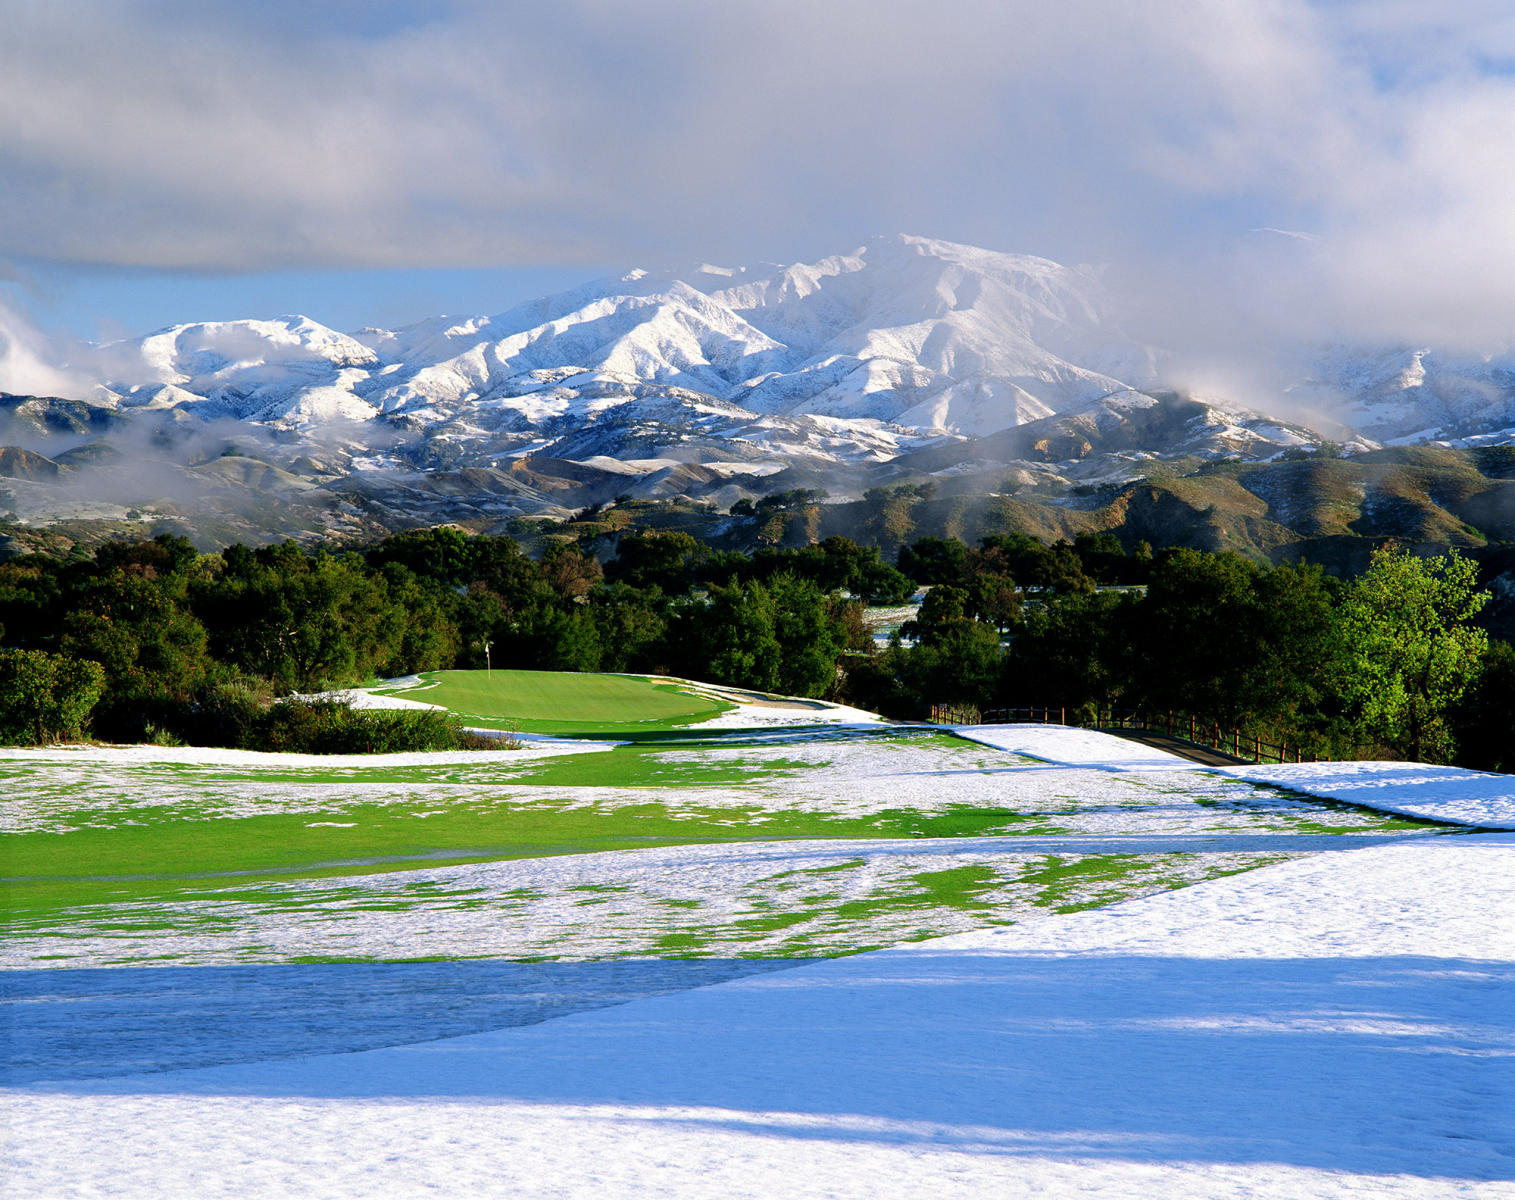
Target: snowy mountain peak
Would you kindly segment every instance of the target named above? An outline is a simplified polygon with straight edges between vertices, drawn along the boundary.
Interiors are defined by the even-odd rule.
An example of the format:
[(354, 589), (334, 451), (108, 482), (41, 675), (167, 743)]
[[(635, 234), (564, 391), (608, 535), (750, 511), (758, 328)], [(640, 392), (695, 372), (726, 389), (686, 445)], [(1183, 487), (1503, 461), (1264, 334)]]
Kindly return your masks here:
[(244, 320), (187, 324), (170, 327), (140, 340), (142, 359), (154, 366), (192, 378), (207, 369), (219, 369), (244, 363), (319, 359), (337, 365), (369, 365), (376, 361), (373, 352), (350, 336), (328, 328), (303, 315), (291, 315), (268, 320)]
[[(95, 365), (106, 396), (127, 407), (165, 408), (299, 429), (341, 420), (406, 422), (409, 429), (559, 433), (649, 404), (687, 405), (700, 412), (740, 412), (753, 422), (841, 420), (876, 454), (878, 438), (987, 436), (1032, 421), (1090, 412), (1107, 397), (1162, 389), (1163, 356), (1127, 335), (1098, 269), (901, 233), (870, 239), (849, 251), (803, 263), (720, 266), (700, 262), (680, 271), (630, 270), (488, 316), (434, 318), (396, 329), (342, 334), (304, 316), (188, 324), (98, 349)], [(1515, 374), (1507, 358), (1467, 364), (1418, 347), (1393, 351), (1353, 350), (1327, 356), (1317, 377), (1300, 386), (1296, 397), (1346, 411), (1376, 436), (1456, 435), (1515, 424)]]

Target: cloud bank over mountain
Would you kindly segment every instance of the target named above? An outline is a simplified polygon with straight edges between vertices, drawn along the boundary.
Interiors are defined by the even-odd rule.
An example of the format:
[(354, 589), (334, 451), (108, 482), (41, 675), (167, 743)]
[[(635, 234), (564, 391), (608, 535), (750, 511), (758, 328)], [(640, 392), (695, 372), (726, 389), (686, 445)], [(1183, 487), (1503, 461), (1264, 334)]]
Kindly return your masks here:
[[(56, 263), (220, 272), (290, 267), (671, 263), (687, 258), (794, 260), (819, 255), (870, 231), (921, 230), (962, 242), (1035, 251), (1067, 262), (1098, 261), (1146, 282), (1146, 338), (1189, 351), (1198, 368), (1302, 331), (1504, 344), (1515, 305), (1515, 272), (1488, 269), (1514, 259), (1515, 15), (1494, 0), (1428, 5), (1380, 0), (1208, 0), (1175, 8), (1100, 0), (967, 2), (932, 10), (901, 0), (734, 0), (717, 6), (674, 0), (631, 6), (576, 0), (556, 4), (166, 5), (150, 0), (78, 0), (12, 10), (0, 54), (0, 252), (43, 274)], [(1254, 229), (1309, 233), (1307, 242)]]
[[(144, 411), (203, 421), (234, 421), (328, 441), (335, 427), (375, 455), (405, 430), (424, 445), (429, 465), (450, 446), (481, 467), (527, 456), (695, 461), (707, 455), (709, 437), (746, 459), (889, 460), (925, 438), (979, 438), (1079, 413), (1095, 424), (1162, 403), (1185, 366), (1170, 350), (1139, 340), (1124, 325), (1130, 307), (1111, 295), (1099, 270), (902, 234), (809, 262), (742, 266), (696, 264), (677, 272), (632, 271), (524, 303), (494, 316), (437, 317), (403, 327), (338, 332), (306, 316), (194, 322), (101, 346), (82, 347), (51, 365), (16, 341), (18, 370), (111, 412)], [(1515, 357), (1460, 357), (1445, 347), (1316, 347), (1311, 365), (1254, 412), (1228, 391), (1203, 393), (1196, 399), (1253, 423), (1244, 439), (1280, 449), (1299, 437), (1262, 428), (1279, 408), (1350, 413), (1350, 425), (1370, 438), (1486, 442), (1515, 428)], [(1238, 450), (1239, 442), (1194, 440), (1194, 429), (1179, 440), (1211, 454)], [(1162, 443), (1127, 449), (1174, 453), (1167, 434)], [(688, 454), (691, 430), (704, 448)]]

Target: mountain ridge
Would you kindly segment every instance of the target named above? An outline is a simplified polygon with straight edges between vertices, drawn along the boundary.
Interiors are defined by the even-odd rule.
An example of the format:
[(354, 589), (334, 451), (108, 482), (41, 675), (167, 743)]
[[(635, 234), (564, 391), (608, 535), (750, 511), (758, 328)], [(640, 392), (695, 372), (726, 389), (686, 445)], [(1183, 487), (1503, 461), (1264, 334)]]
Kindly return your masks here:
[[(389, 524), (407, 517), (502, 521), (539, 512), (557, 516), (622, 495), (729, 505), (786, 486), (823, 487), (840, 499), (921, 476), (994, 490), (1006, 478), (1049, 492), (1139, 480), (1164, 461), (1268, 460), (1328, 441), (1310, 425), (1249, 410), (1222, 396), (1184, 394), (1168, 384), (1172, 356), (1131, 336), (1099, 269), (900, 234), (809, 263), (623, 272), (486, 316), (429, 318), (397, 329), (342, 333), (305, 316), (183, 324), (93, 349), (66, 368), (98, 380), (86, 397), (0, 405), (0, 443), (63, 464), (55, 479), (42, 463), (9, 484), (17, 519), (44, 522), (60, 511), (152, 511), (154, 486), (186, 503), (256, 512), (266, 499), (252, 481), (318, 506), (312, 517), (358, 526), (375, 511)], [(1349, 427), (1348, 450), (1416, 440), (1477, 447), (1515, 442), (1515, 356), (1457, 356), (1435, 347), (1335, 347), (1320, 352), (1315, 369), (1279, 398), (1294, 409), (1315, 404)], [(223, 457), (258, 460), (271, 472), (213, 465)]]

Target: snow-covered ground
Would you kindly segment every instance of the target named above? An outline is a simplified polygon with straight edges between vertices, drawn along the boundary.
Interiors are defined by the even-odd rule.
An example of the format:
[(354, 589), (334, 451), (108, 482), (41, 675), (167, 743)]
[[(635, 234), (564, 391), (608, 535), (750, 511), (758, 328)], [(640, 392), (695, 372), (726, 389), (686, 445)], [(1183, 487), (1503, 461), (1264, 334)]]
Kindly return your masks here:
[[(1504, 820), (1509, 778), (1396, 763), (1209, 769), (1117, 738), (1045, 725), (964, 728), (979, 745), (841, 726), (826, 732), (755, 729), (711, 743), (637, 751), (627, 785), (572, 786), (550, 776), (566, 746), (499, 754), (337, 759), (137, 748), (0, 753), (7, 825), (37, 833), (277, 812), (348, 823), (381, 805), (387, 819), (424, 818), (445, 804), (664, 806), (739, 826), (755, 813), (873, 818), (993, 806), (1010, 822), (994, 836), (762, 840), (443, 865), (335, 878), (268, 880), (77, 910), (65, 927), (12, 925), (8, 955), (27, 969), (2, 973), (8, 1053), (6, 1196), (404, 1197), (440, 1194), (524, 1197), (1018, 1197), (1515, 1198), (1515, 834), (1431, 832), (1300, 796), (1305, 793), (1463, 822)], [(850, 919), (877, 942), (964, 931), (839, 960), (752, 962), (739, 954), (825, 953)], [(670, 952), (669, 938), (700, 946), (704, 959), (501, 963), (500, 957), (612, 958)], [(302, 957), (484, 957), (487, 961), (294, 963)], [(1080, 913), (1104, 888), (1135, 899)]]
[(1011, 753), (1070, 767), (1129, 772), (1196, 770), (1198, 764), (1161, 749), (1096, 731), (1054, 724), (987, 724), (951, 727), (958, 736)]
[[(857, 819), (900, 809), (936, 814), (961, 806), (1002, 808), (1037, 818), (1031, 833), (1172, 834), (1282, 830), (1301, 819), (1320, 820), (1321, 806), (1300, 807), (1275, 788), (1195, 770), (1178, 758), (1140, 770), (1126, 770), (1123, 763), (1059, 765), (987, 750), (920, 730), (873, 736), (843, 727), (828, 731), (766, 731), (726, 735), (719, 743), (669, 744), (645, 752), (658, 767), (657, 802), (677, 810), (762, 809), (769, 812), (812, 812)], [(583, 786), (535, 780), (535, 771), (559, 755), (608, 751), (610, 743), (539, 743), (515, 751), (356, 756), (294, 755), (156, 747), (0, 751), (0, 830), (49, 832), (129, 821), (306, 813), (338, 817), (355, 806), (413, 803), (554, 802), (603, 807), (647, 804), (648, 786)], [(1330, 814), (1337, 824), (1353, 825), (1352, 814)]]
[(874, 728), (894, 724), (870, 711), (827, 701), (774, 695), (707, 683), (699, 683), (674, 677), (659, 677), (733, 706), (730, 710), (692, 727), (701, 730), (754, 729), (771, 729), (811, 724), (823, 726), (853, 726), (861, 728)]
[(1314, 796), (1334, 799), (1383, 811), (1495, 830), (1515, 830), (1515, 776), (1470, 771), (1459, 768), (1400, 762), (1342, 762), (1248, 766), (1226, 770), (1227, 774), (1250, 781), (1271, 783)]
[(393, 1048), (9, 1090), (7, 1190), (11, 1196), (404, 1197), (438, 1194), (537, 1197), (1064, 1197), (1494, 1197), (1515, 1195), (1515, 837), (1428, 838), (1314, 857), (1086, 913), (817, 964), (520, 1027)]
[[(618, 743), (542, 738), (516, 749), (495, 751), (413, 752), (386, 754), (325, 755), (241, 750), (218, 747), (86, 744), (60, 744), (39, 748), (0, 747), (0, 764), (56, 763), (63, 767), (106, 769), (120, 766), (174, 764), (189, 767), (245, 767), (268, 771), (282, 768), (329, 769), (427, 767), (473, 766), (488, 762), (516, 764), (527, 759), (608, 749)], [(25, 801), (25, 797), (6, 796), (7, 801)]]
[(1129, 772), (1187, 770), (1227, 775), (1239, 779), (1276, 785), (1304, 794), (1388, 812), (1485, 829), (1515, 830), (1515, 776), (1415, 763), (1374, 761), (1244, 765), (1236, 767), (1201, 766), (1157, 748), (1092, 731), (1050, 724), (955, 726), (958, 735), (1017, 754), (1063, 765)]
[[(1268, 786), (1185, 769), (1128, 770), (1055, 765), (931, 732), (840, 729), (735, 732), (720, 740), (589, 754), (581, 765), (530, 752), (325, 759), (308, 756), (133, 750), (51, 751), (0, 759), (3, 828), (33, 838), (138, 828), (155, 844), (173, 843), (202, 826), (222, 837), (293, 838), (308, 846), (286, 871), (257, 874), (202, 869), (178, 888), (101, 894), (60, 914), (50, 907), (14, 914), (0, 961), (8, 969), (272, 964), (324, 959), (514, 958), (599, 959), (678, 953), (812, 957), (1051, 915), (1383, 837), (1424, 836), (1424, 827), (1293, 797)], [(594, 853), (568, 853), (584, 830), (618, 829), (619, 812), (628, 813), (624, 839)], [(560, 831), (543, 850), (510, 850), (512, 833), (535, 822)], [(456, 817), (470, 822), (468, 835), (433, 843), (431, 821)], [(663, 817), (653, 827), (635, 824), (650, 807)], [(127, 859), (104, 873), (133, 874)]]
[[(309, 960), (457, 958), (586, 960), (680, 953), (813, 957), (993, 925), (1049, 919), (1060, 910), (1175, 887), (1299, 855), (1345, 850), (1392, 837), (1276, 833), (1204, 837), (1004, 837), (743, 842), (580, 854), (226, 887), (172, 899), (128, 900), (75, 913), (64, 930), (45, 922), (18, 921), (0, 965), (8, 968), (129, 966), (140, 963), (239, 965)], [(953, 873), (972, 873), (966, 884), (954, 885)]]

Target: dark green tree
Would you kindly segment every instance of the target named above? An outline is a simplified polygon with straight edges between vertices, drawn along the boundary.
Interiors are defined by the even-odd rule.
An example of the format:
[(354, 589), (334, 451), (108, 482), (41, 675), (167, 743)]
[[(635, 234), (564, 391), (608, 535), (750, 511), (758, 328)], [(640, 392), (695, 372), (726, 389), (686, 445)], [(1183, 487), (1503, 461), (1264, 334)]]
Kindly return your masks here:
[(778, 639), (778, 616), (772, 595), (762, 583), (752, 582), (710, 587), (707, 602), (693, 618), (695, 635), (698, 639), (698, 660), (704, 663), (712, 681), (771, 692), (780, 688), (782, 648)]
[(65, 622), (60, 648), (67, 656), (96, 662), (103, 668), (106, 688), (95, 710), (94, 725), (104, 736), (119, 740), (137, 740), (152, 726), (175, 727), (207, 679), (211, 666), (205, 629), (187, 605), (183, 578), (155, 579), (144, 573), (118, 568), (88, 583), (77, 596)]
[(56, 741), (80, 740), (90, 716), (105, 687), (105, 671), (98, 663), (40, 651), (10, 648), (0, 650), (0, 739), (7, 743), (43, 745)]
[(64, 586), (62, 564), (40, 555), (32, 555), (0, 563), (0, 631), (10, 645), (38, 648), (56, 644), (65, 611)]
[(591, 612), (582, 605), (546, 601), (530, 605), (512, 618), (495, 644), (494, 664), (529, 669), (571, 671), (597, 671), (601, 669), (602, 650), (599, 628)]
[(1140, 669), (1136, 682), (1143, 701), (1154, 708), (1187, 711), (1232, 727), (1240, 725), (1251, 710), (1251, 683), (1264, 637), (1258, 623), (1258, 603), (1254, 587), (1260, 568), (1234, 554), (1214, 554), (1186, 549), (1167, 554), (1154, 568), (1147, 593), (1136, 614), (1135, 650)]
[(969, 595), (964, 587), (949, 585), (936, 585), (927, 592), (915, 617), (900, 627), (900, 632), (903, 637), (925, 644), (933, 644), (941, 640), (953, 628), (969, 620)]
[(848, 646), (845, 608), (810, 581), (791, 575), (779, 575), (769, 582), (768, 589), (774, 613), (774, 635), (779, 647), (777, 690), (789, 695), (819, 697), (833, 690), (836, 684), (838, 659)]
[(1101, 584), (1116, 584), (1132, 582), (1128, 577), (1127, 557), (1119, 539), (1112, 533), (1104, 531), (1079, 533), (1074, 539), (1073, 546), (1085, 575)]
[(601, 648), (601, 670), (616, 672), (667, 673), (673, 658), (667, 643), (669, 626), (665, 606), (660, 591), (642, 592), (621, 583), (598, 589), (590, 597), (590, 615), (596, 626)]
[(397, 561), (385, 565), (380, 572), (388, 598), (403, 614), (398, 637), (388, 658), (377, 662), (375, 669), (381, 675), (389, 677), (413, 674), (417, 672), (451, 668), (456, 664), (461, 649), (459, 627), (454, 614), (460, 601), (456, 594), (436, 580), (417, 576)]
[(1490, 597), (1477, 586), (1477, 565), (1456, 553), (1425, 559), (1395, 548), (1375, 550), (1369, 569), (1347, 588), (1342, 605), (1341, 690), (1362, 737), (1414, 761), (1448, 762), (1455, 751), (1448, 716), (1477, 676), (1488, 644), (1487, 635), (1471, 623)]
[(626, 583), (640, 589), (656, 586), (665, 594), (674, 595), (687, 591), (694, 579), (697, 565), (704, 554), (702, 546), (689, 534), (679, 531), (623, 534), (617, 544), (615, 558), (605, 566), (605, 576), (609, 581)]
[(368, 572), (358, 555), (305, 554), (292, 542), (251, 551), (234, 546), (223, 555), (224, 569), (197, 597), (197, 606), (210, 627), (217, 656), (239, 668), (272, 681), (278, 693), (308, 692), (360, 682), (380, 664), (393, 660), (403, 644), (407, 614), (389, 596), (383, 577)]
[(448, 587), (462, 587), (477, 577), (479, 552), (487, 540), (470, 538), (463, 531), (451, 526), (406, 531), (392, 535), (366, 551), (364, 556), (370, 565), (379, 569), (391, 564), (403, 566), (417, 578), (434, 581)]
[(1515, 774), (1515, 646), (1503, 641), (1491, 641), (1484, 655), (1476, 677), (1452, 711), (1450, 720), (1457, 747), (1457, 764), (1476, 769)]
[(968, 548), (956, 538), (923, 537), (900, 549), (897, 558), (897, 566), (901, 572), (923, 586), (949, 585), (961, 586), (967, 574)]
[(1086, 707), (1107, 709), (1125, 700), (1131, 672), (1129, 644), (1136, 600), (1118, 593), (1073, 592), (1048, 594), (1026, 609), (1024, 619), (1010, 643), (1003, 695), (1013, 705), (1058, 706), (1073, 712)]

